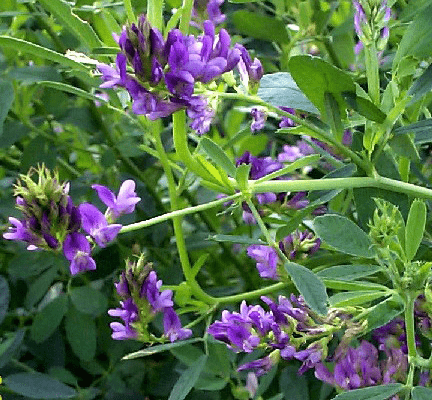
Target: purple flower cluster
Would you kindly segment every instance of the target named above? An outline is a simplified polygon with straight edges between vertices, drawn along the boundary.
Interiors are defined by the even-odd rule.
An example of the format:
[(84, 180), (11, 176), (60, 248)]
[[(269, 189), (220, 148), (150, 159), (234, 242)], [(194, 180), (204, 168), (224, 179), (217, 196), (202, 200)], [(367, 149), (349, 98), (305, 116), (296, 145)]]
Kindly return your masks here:
[(406, 355), (399, 347), (385, 347), (381, 357), (376, 346), (363, 339), (357, 348), (349, 347), (333, 361), (334, 367), (332, 373), (324, 363), (318, 363), (315, 367), (315, 376), (319, 379), (333, 386), (346, 390), (350, 390), (383, 384), (393, 383), (398, 381), (405, 382), (408, 366), (408, 360)]
[(224, 0), (194, 0), (194, 3), (192, 13), (192, 18), (191, 25), (192, 25), (198, 28), (201, 28), (204, 21), (208, 20), (212, 21), (214, 25), (218, 25), (224, 22), (226, 18), (225, 14), (221, 12), (220, 8), (224, 2)]
[[(279, 243), (280, 250), (286, 255), (288, 259), (293, 260), (303, 259), (309, 255), (314, 253), (320, 248), (321, 240), (315, 237), (313, 233), (307, 230), (303, 231), (297, 231), (281, 240)], [(252, 245), (247, 248), (247, 255), (257, 261), (257, 268), (259, 273), (262, 278), (277, 280), (278, 278), (278, 271), (279, 257), (277, 251), (272, 247), (265, 245)]]
[[(323, 322), (306, 304), (301, 296), (297, 297), (292, 294), (289, 299), (280, 295), (277, 303), (268, 297), (262, 296), (261, 299), (267, 304), (269, 312), (259, 305), (248, 306), (244, 300), (241, 304), (239, 312), (231, 312), (224, 310), (220, 321), (216, 321), (208, 327), (208, 332), (216, 339), (226, 343), (229, 348), (236, 352), (244, 352), (249, 353), (258, 348), (272, 351), (271, 353), (263, 358), (240, 366), (239, 370), (252, 369), (258, 376), (265, 373), (281, 359), (288, 360), (296, 359), (303, 362), (298, 373), (302, 373), (318, 364), (325, 358), (326, 352), (325, 343), (321, 338), (327, 335), (326, 327), (322, 324)], [(310, 344), (306, 345), (307, 340), (313, 340)]]
[[(196, 38), (192, 35), (183, 35), (179, 29), (170, 30), (165, 41), (158, 29), (151, 27), (145, 15), (141, 15), (137, 23), (125, 28), (117, 40), (122, 51), (117, 55), (116, 68), (103, 64), (97, 65), (103, 80), (102, 88), (123, 87), (129, 92), (133, 102), (132, 109), (137, 114), (143, 114), (152, 120), (167, 116), (180, 109), (186, 108), (188, 115), (192, 120), (191, 126), (199, 134), (207, 133), (215, 112), (210, 106), (206, 97), (194, 94), (196, 83), (207, 84), (221, 77), (221, 75), (234, 69), (241, 62), (251, 69), (253, 64), (246, 50), (242, 45), (231, 46), (231, 38), (224, 28), (216, 36), (214, 23), (208, 20), (203, 23), (204, 34)], [(127, 70), (128, 63), (132, 72)]]
[[(60, 183), (57, 172), (53, 174), (43, 166), (36, 169), (32, 168), (27, 175), (23, 175), (15, 188), (15, 192), (17, 208), (23, 213), (23, 219), (9, 218), (11, 225), (8, 232), (3, 234), (4, 239), (22, 241), (28, 244), (27, 250), (43, 249), (53, 251), (63, 251), (64, 256), (70, 263), (70, 271), (72, 275), (88, 270), (96, 270), (96, 265), (91, 255), (91, 245), (85, 233), (89, 235), (98, 246), (104, 247), (116, 237), (122, 225), (109, 223), (103, 213), (90, 203), (82, 203), (78, 207), (74, 205), (69, 193), (69, 183)], [(123, 213), (133, 212), (135, 205), (140, 199), (134, 191), (136, 184), (132, 181), (125, 181), (120, 189), (118, 198), (106, 187), (98, 185), (98, 191), (106, 196), (110, 196), (112, 200), (109, 205), (109, 214), (118, 216)], [(35, 173), (37, 177), (37, 184), (32, 178)], [(103, 195), (100, 199), (105, 202)]]
[(148, 325), (158, 313), (163, 312), (164, 337), (168, 338), (171, 342), (188, 338), (192, 333), (191, 329), (183, 328), (179, 317), (173, 308), (172, 294), (172, 290), (165, 290), (161, 291), (162, 280), (158, 280), (156, 272), (152, 268), (150, 264), (144, 264), (142, 256), (137, 263), (128, 263), (126, 270), (120, 276), (119, 282), (115, 284), (116, 290), (121, 299), (120, 304), (121, 308), (111, 309), (107, 312), (110, 316), (117, 317), (123, 320), (123, 323), (117, 322), (112, 322), (110, 326), (112, 330), (112, 338), (118, 340), (134, 339), (146, 341), (156, 341), (156, 337), (152, 335), (148, 332)]
[(389, 37), (389, 30), (388, 23), (391, 17), (391, 8), (387, 6), (387, 1), (383, 0), (374, 7), (372, 7), (368, 3), (366, 8), (362, 0), (353, 0), (354, 14), (354, 28), (359, 40), (355, 48), (356, 55), (360, 52), (364, 46), (372, 42), (375, 42), (377, 50), (381, 51), (384, 49)]

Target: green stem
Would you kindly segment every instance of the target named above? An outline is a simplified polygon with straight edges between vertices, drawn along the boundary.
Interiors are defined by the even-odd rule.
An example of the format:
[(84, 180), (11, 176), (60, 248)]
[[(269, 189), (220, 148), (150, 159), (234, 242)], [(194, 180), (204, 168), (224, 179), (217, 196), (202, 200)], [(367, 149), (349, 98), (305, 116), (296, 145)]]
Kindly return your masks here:
[(260, 297), (260, 296), (264, 295), (284, 289), (289, 284), (284, 282), (278, 282), (278, 283), (262, 288), (252, 291), (244, 293), (240, 293), (236, 295), (227, 296), (216, 298), (217, 303), (231, 303), (240, 302), (244, 300), (248, 300)]
[(204, 179), (208, 180), (211, 182), (215, 182), (213, 176), (197, 161), (193, 157), (189, 150), (187, 142), (186, 121), (186, 116), (184, 110), (179, 110), (173, 114), (173, 137), (177, 155), (187, 168)]
[(236, 194), (206, 203), (173, 211), (153, 218), (124, 226), (122, 228), (120, 232), (124, 233), (144, 228), (163, 222), (167, 220), (181, 217), (187, 215), (206, 210), (211, 208), (216, 207), (228, 201), (231, 201), (237, 199), (243, 195), (240, 193), (236, 193)]
[[(344, 189), (371, 187), (397, 192), (404, 193), (412, 196), (421, 198), (432, 199), (432, 190), (412, 184), (379, 176), (373, 178), (367, 177), (333, 178), (316, 180), (270, 181), (258, 183), (254, 183), (254, 181), (249, 181), (251, 193), (257, 193), (274, 192), (276, 193), (321, 190)], [(233, 181), (234, 185), (237, 183)]]
[[(183, 232), (181, 220), (182, 220), (181, 216), (177, 215), (172, 218), (175, 238), (180, 261), (185, 278), (196, 298), (210, 304), (216, 303), (216, 299), (206, 294), (196, 281), (190, 263)], [(159, 133), (155, 133), (155, 145), (160, 157), (160, 161), (164, 170), (168, 184), (168, 188), (172, 211), (174, 212), (178, 210), (178, 206), (176, 188), (175, 182), (172, 171), (169, 164), (169, 160), (165, 150)]]
[(414, 315), (414, 307), (416, 296), (412, 293), (408, 293), (405, 308), (405, 322), (406, 336), (408, 351), (408, 358), (411, 365), (411, 361), (412, 362), (411, 358), (416, 358), (415, 330)]
[(373, 42), (365, 47), (365, 63), (369, 95), (372, 101), (375, 105), (379, 106), (380, 102), (380, 89), (379, 68), (376, 45)]
[(135, 22), (136, 20), (136, 19), (131, 2), (131, 0), (124, 0), (124, 6), (126, 11), (127, 17), (130, 23)]

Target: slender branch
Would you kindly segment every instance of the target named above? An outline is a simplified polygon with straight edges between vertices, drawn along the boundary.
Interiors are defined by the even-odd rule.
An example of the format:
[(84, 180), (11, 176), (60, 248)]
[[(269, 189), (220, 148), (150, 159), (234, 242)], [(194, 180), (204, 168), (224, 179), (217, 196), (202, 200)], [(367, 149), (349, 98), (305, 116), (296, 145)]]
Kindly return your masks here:
[(189, 207), (183, 209), (177, 210), (146, 220), (124, 226), (123, 227), (120, 232), (124, 233), (144, 228), (163, 222), (167, 220), (176, 218), (191, 214), (209, 209), (220, 205), (228, 201), (231, 201), (237, 199), (243, 195), (240, 193), (236, 193), (236, 194), (206, 203), (195, 206)]

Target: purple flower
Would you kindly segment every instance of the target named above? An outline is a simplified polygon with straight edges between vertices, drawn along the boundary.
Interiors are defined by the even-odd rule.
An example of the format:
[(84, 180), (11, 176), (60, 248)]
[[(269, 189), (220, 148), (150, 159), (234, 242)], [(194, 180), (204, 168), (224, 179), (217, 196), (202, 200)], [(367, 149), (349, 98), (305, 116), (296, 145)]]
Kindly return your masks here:
[(215, 115), (215, 110), (211, 108), (206, 97), (200, 96), (193, 96), (190, 100), (187, 109), (187, 115), (191, 120), (190, 127), (197, 132), (198, 135), (201, 135), (209, 131), (210, 127)]
[(252, 95), (257, 93), (260, 81), (264, 73), (262, 65), (260, 61), (256, 58), (252, 61), (251, 57), (245, 48), (240, 44), (236, 44), (236, 48), (240, 51), (241, 57), (237, 65), (243, 85), (244, 85)]
[(263, 129), (267, 118), (267, 115), (265, 111), (254, 107), (250, 112), (253, 119), (252, 123), (251, 124), (251, 131), (254, 133), (259, 131)]
[[(281, 122), (279, 124), (279, 128), (285, 128), (294, 127), (295, 125), (294, 121), (290, 118), (285, 116), (282, 116)], [(295, 115), (295, 109), (287, 107), (281, 106), (280, 109), (289, 113)]]
[(298, 258), (304, 258), (314, 253), (319, 249), (321, 244), (321, 240), (315, 237), (313, 233), (307, 230), (301, 231), (296, 230), (294, 233), (289, 235), (279, 242), (279, 247), (287, 256), (290, 260), (294, 260)]
[(166, 308), (169, 308), (173, 306), (172, 295), (172, 290), (165, 290), (160, 293), (160, 288), (162, 285), (162, 280), (158, 280), (157, 276), (155, 271), (151, 271), (144, 282), (140, 291), (140, 296), (145, 298), (148, 301), (152, 308), (152, 312), (156, 313)]
[(65, 258), (71, 262), (70, 267), (70, 271), (73, 276), (81, 272), (89, 270), (95, 270), (96, 266), (95, 262), (91, 256), (91, 249), (90, 244), (86, 238), (84, 234), (74, 232), (66, 236), (63, 246), (63, 251)]
[(124, 325), (118, 322), (112, 322), (111, 324), (110, 322), (110, 327), (113, 331), (111, 337), (116, 340), (122, 340), (135, 339), (138, 337), (138, 333), (132, 326), (128, 325)]
[(272, 368), (274, 364), (269, 356), (266, 356), (266, 357), (246, 363), (240, 366), (237, 370), (238, 371), (249, 370), (253, 370), (257, 377), (261, 376), (267, 373)]
[(192, 18), (191, 25), (198, 27), (202, 27), (203, 22), (206, 20), (210, 20), (214, 25), (218, 25), (224, 22), (227, 17), (221, 12), (220, 7), (223, 4), (224, 0), (194, 0), (194, 6), (192, 12)]
[(114, 193), (106, 187), (102, 185), (96, 184), (92, 185), (92, 188), (96, 190), (100, 199), (108, 208), (108, 212), (116, 219), (123, 214), (129, 214), (133, 212), (137, 203), (142, 199), (136, 195), (135, 190), (135, 182), (132, 180), (127, 180), (122, 183), (119, 190), (117, 198)]
[(16, 240), (23, 241), (31, 245), (37, 246), (40, 240), (40, 239), (31, 232), (26, 226), (26, 221), (21, 221), (13, 217), (9, 217), (9, 221), (12, 226), (9, 227), (7, 232), (3, 234), (3, 237), (8, 240)]
[(247, 248), (247, 255), (257, 261), (257, 268), (259, 273), (262, 278), (266, 278), (270, 279), (277, 280), (277, 264), (279, 259), (277, 252), (274, 248), (264, 245), (252, 245)]
[(127, 60), (125, 55), (121, 53), (118, 53), (116, 59), (116, 69), (113, 68), (106, 64), (98, 64), (97, 68), (102, 74), (101, 79), (105, 82), (99, 87), (104, 88), (112, 88), (118, 86), (125, 86), (127, 81), (126, 66)]
[(185, 339), (192, 335), (192, 331), (187, 328), (182, 328), (180, 319), (177, 314), (172, 307), (168, 307), (163, 310), (164, 314), (163, 322), (164, 328), (164, 335), (172, 342)]
[(99, 246), (103, 248), (110, 242), (115, 239), (122, 226), (123, 225), (117, 224), (111, 224), (109, 225), (104, 215), (93, 205), (89, 203), (81, 203), (78, 208), (81, 215), (82, 221), (82, 226), (83, 230), (92, 236), (92, 237)]

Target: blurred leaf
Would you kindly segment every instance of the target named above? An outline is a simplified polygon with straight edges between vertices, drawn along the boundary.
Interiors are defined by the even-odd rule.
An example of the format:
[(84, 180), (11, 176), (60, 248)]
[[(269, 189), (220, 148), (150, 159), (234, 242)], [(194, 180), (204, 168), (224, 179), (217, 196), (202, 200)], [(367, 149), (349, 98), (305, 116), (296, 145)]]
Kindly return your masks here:
[(367, 323), (368, 321), (367, 330), (368, 332), (378, 328), (384, 325), (399, 315), (404, 311), (404, 305), (401, 299), (397, 296), (393, 296), (381, 302), (374, 306), (367, 316)]
[(17, 142), (26, 135), (30, 132), (30, 128), (24, 125), (20, 122), (15, 120), (9, 120), (5, 121), (4, 125), (0, 125), (0, 148), (8, 148)]
[(382, 270), (382, 267), (378, 265), (340, 265), (336, 266), (330, 267), (317, 272), (317, 275), (322, 278), (334, 278), (348, 281), (353, 280), (371, 275)]
[(328, 298), (326, 292), (326, 287), (319, 277), (310, 270), (303, 266), (292, 262), (285, 262), (284, 266), (286, 271), (290, 276), (297, 289), (304, 298), (309, 307), (316, 312), (324, 316), (327, 312), (327, 308)]
[(413, 388), (411, 393), (412, 395), (412, 400), (430, 400), (432, 397), (432, 389), (430, 388), (419, 386)]
[(83, 361), (89, 361), (94, 358), (96, 351), (96, 328), (94, 320), (91, 316), (82, 313), (76, 310), (75, 307), (70, 307), (65, 319), (66, 337), (71, 346), (74, 353)]
[(370, 302), (379, 298), (386, 296), (386, 292), (380, 291), (355, 291), (353, 292), (341, 292), (335, 294), (329, 298), (330, 305), (333, 307), (341, 307), (354, 306), (361, 305), (367, 302)]
[(173, 349), (173, 348), (180, 347), (193, 343), (198, 342), (203, 340), (200, 337), (191, 339), (170, 343), (159, 345), (152, 346), (127, 355), (123, 357), (124, 360), (128, 360), (137, 358), (144, 357), (162, 352)]
[(58, 271), (57, 267), (52, 267), (43, 273), (30, 285), (24, 301), (26, 308), (31, 309), (46, 293), (53, 283), (57, 276), (57, 271)]
[(0, 326), (8, 312), (10, 297), (10, 293), (8, 283), (6, 279), (2, 276), (0, 276)]
[(374, 121), (379, 123), (383, 123), (386, 118), (386, 114), (382, 111), (368, 99), (356, 95), (355, 92), (343, 92), (342, 95), (345, 100), (350, 107), (369, 120)]
[(258, 92), (258, 96), (263, 100), (277, 107), (287, 107), (314, 113), (318, 113), (317, 109), (305, 95), (303, 94), (290, 74), (286, 72), (279, 72), (272, 74), (267, 74), (263, 76), (260, 82), (260, 86)]
[(67, 399), (75, 397), (77, 393), (74, 389), (47, 375), (37, 372), (30, 373), (24, 372), (10, 375), (4, 379), (4, 383), (7, 388), (14, 392), (32, 399)]
[(195, 384), (199, 377), (203, 369), (208, 357), (207, 355), (202, 355), (191, 367), (184, 371), (178, 380), (175, 384), (171, 392), (168, 400), (181, 400), (185, 399), (188, 394)]
[(11, 79), (17, 80), (25, 84), (31, 84), (36, 82), (45, 81), (61, 81), (62, 77), (60, 73), (57, 68), (50, 66), (29, 66), (11, 69), (8, 75)]
[(71, 300), (77, 310), (85, 314), (89, 314), (95, 317), (100, 315), (106, 311), (108, 306), (108, 301), (106, 297), (100, 291), (88, 286), (84, 286), (71, 289), (70, 294)]
[(245, 10), (238, 10), (233, 13), (231, 18), (234, 25), (237, 30), (244, 35), (259, 39), (280, 43), (288, 43), (290, 40), (285, 23), (274, 17), (268, 16)]
[(70, 68), (79, 70), (87, 74), (89, 73), (89, 69), (84, 65), (69, 58), (61, 54), (54, 51), (38, 45), (28, 42), (24, 40), (6, 36), (0, 36), (0, 47), (10, 48), (16, 51), (20, 51), (31, 54), (35, 56), (39, 57), (59, 63)]
[(344, 253), (360, 257), (373, 258), (375, 254), (371, 247), (372, 243), (370, 237), (353, 222), (347, 218), (339, 215), (332, 215), (327, 215), (316, 217), (313, 221), (313, 228), (318, 237), (319, 237), (327, 244), (335, 249)]
[(0, 136), (4, 135), (3, 134), (3, 123), (13, 103), (14, 97), (14, 92), (13, 87), (11, 82), (3, 80), (0, 80), (0, 91), (1, 95), (0, 100)]
[(21, 158), (21, 166), (20, 168), (22, 173), (26, 173), (30, 167), (35, 166), (39, 163), (43, 163), (49, 168), (54, 168), (56, 164), (57, 149), (52, 142), (42, 136), (38, 135), (33, 139), (29, 142), (25, 148)]
[(332, 400), (387, 400), (392, 396), (396, 394), (404, 388), (403, 384), (397, 383), (391, 383), (393, 384), (384, 385), (353, 390), (339, 394)]
[(298, 374), (298, 367), (294, 365), (289, 365), (282, 370), (279, 380), (279, 389), (284, 395), (284, 400), (308, 400), (311, 398), (309, 397), (308, 382), (306, 376)]
[(200, 145), (215, 164), (220, 166), (224, 169), (226, 173), (232, 177), (234, 177), (236, 173), (236, 168), (234, 164), (220, 147), (220, 146), (215, 143), (210, 139), (206, 137), (203, 137), (200, 142)]
[(96, 47), (100, 47), (102, 43), (88, 22), (81, 19), (75, 14), (73, 13), (69, 4), (61, 0), (39, 0), (43, 7), (56, 17), (60, 24), (61, 25), (66, 27), (85, 45), (90, 49)]
[(415, 256), (422, 240), (426, 223), (427, 212), (425, 203), (421, 200), (414, 200), (411, 206), (406, 224), (405, 235), (405, 253), (407, 257), (408, 261), (411, 261)]
[(429, 28), (429, 24), (432, 17), (432, 5), (428, 5), (428, 6), (419, 11), (412, 22), (409, 25), (400, 42), (392, 65), (397, 66), (404, 56), (414, 56), (420, 59), (426, 59), (432, 55), (432, 32)]
[(421, 76), (417, 78), (409, 89), (407, 94), (413, 96), (409, 104), (409, 105), (414, 103), (422, 98), (422, 97), (430, 92), (432, 88), (432, 64), (430, 64), (427, 69), (423, 72)]
[(339, 106), (341, 115), (344, 115), (345, 106), (345, 102), (342, 96), (342, 92), (355, 92), (355, 86), (353, 80), (350, 75), (319, 58), (305, 55), (291, 57), (289, 61), (289, 68), (292, 76), (300, 89), (307, 97), (320, 111), (322, 118), (326, 115), (324, 96), (325, 92), (331, 93), (334, 97)]
[(14, 356), (21, 344), (24, 338), (27, 329), (21, 329), (13, 333), (7, 333), (0, 344), (0, 369), (7, 365)]
[(363, 291), (376, 290), (388, 291), (388, 287), (383, 285), (366, 281), (349, 281), (342, 279), (335, 279), (323, 277), (322, 278), (323, 281), (328, 288), (339, 290)]
[(50, 337), (60, 324), (68, 308), (68, 298), (65, 294), (61, 294), (42, 309), (42, 311), (35, 316), (30, 331), (32, 339), (37, 343), (41, 343)]
[(266, 244), (266, 242), (265, 242), (260, 239), (254, 239), (247, 236), (226, 235), (222, 234), (218, 234), (214, 235), (210, 235), (207, 240), (213, 240), (219, 242), (225, 242), (243, 244), (253, 245), (254, 244)]

